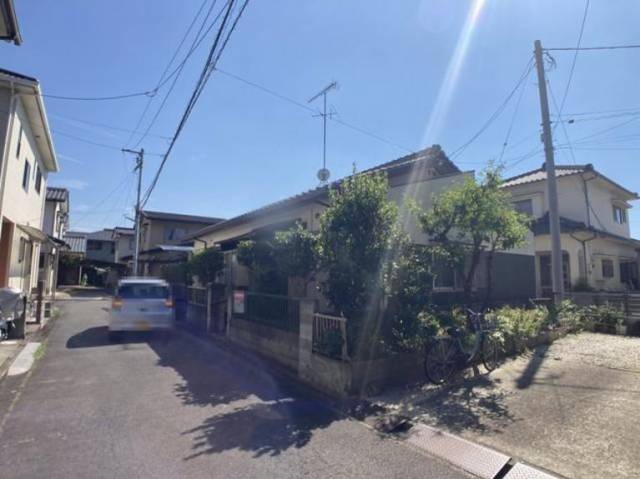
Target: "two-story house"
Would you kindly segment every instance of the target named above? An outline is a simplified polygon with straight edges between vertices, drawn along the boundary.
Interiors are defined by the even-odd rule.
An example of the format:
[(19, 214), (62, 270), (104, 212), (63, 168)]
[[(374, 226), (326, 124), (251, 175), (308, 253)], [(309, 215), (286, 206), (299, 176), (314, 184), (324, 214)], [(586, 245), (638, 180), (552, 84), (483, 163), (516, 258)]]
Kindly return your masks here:
[[(556, 168), (565, 290), (581, 290), (590, 289), (606, 291), (640, 290), (638, 273), (640, 241), (632, 238), (630, 234), (628, 209), (632, 207), (630, 202), (638, 199), (638, 195), (598, 172), (591, 164), (583, 165), (561, 165)], [(547, 296), (551, 290), (551, 271), (547, 189), (547, 173), (543, 167), (506, 179), (503, 185), (512, 195), (514, 205), (518, 211), (532, 215), (534, 219), (533, 228), (536, 259), (536, 280), (537, 294)]]
[(2, 222), (0, 229), (0, 287), (8, 286), (31, 292), (37, 280), (40, 245), (48, 238), (42, 231), (48, 173), (59, 171), (39, 84), (35, 78), (0, 69), (0, 218)]
[(126, 264), (130, 261), (124, 258), (129, 258), (134, 253), (135, 241), (135, 232), (133, 228), (121, 227), (114, 227), (112, 234), (112, 238), (115, 244), (115, 263)]
[(141, 212), (140, 229), (140, 271), (143, 276), (159, 276), (163, 265), (184, 259), (191, 250), (190, 246), (183, 244), (186, 237), (204, 228), (222, 222), (220, 218), (152, 211), (145, 210)]
[(48, 187), (46, 193), (45, 209), (43, 223), (43, 232), (48, 236), (48, 241), (42, 244), (40, 254), (39, 277), (44, 283), (44, 295), (50, 295), (55, 294), (58, 273), (60, 252), (68, 247), (64, 241), (64, 236), (68, 227), (69, 217), (69, 191), (64, 188)]

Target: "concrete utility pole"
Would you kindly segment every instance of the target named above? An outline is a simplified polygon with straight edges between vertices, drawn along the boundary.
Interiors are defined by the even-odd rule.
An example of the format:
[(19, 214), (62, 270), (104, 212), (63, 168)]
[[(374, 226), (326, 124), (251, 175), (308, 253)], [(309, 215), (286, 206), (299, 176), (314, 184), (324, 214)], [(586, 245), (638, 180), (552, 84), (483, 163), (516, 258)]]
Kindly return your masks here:
[(542, 123), (542, 139), (544, 144), (545, 160), (545, 167), (547, 175), (549, 222), (551, 241), (551, 259), (552, 279), (553, 299), (555, 304), (559, 304), (564, 296), (564, 289), (560, 223), (558, 209), (558, 199), (551, 125), (549, 115), (549, 110), (543, 56), (543, 50), (540, 40), (535, 40), (534, 45), (534, 50), (538, 81)]
[(137, 196), (135, 212), (134, 231), (135, 238), (134, 247), (134, 259), (133, 276), (138, 276), (139, 272), (139, 260), (140, 238), (140, 206), (141, 186), (144, 152), (143, 148), (139, 150), (122, 149), (123, 152), (135, 154), (136, 156), (136, 166), (133, 171), (138, 171)]

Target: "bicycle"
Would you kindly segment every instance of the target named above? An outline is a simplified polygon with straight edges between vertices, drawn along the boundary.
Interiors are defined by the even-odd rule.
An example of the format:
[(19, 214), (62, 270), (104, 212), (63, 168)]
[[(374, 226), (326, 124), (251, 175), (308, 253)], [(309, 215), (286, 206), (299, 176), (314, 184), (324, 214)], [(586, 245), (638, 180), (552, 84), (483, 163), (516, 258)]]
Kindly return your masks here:
[(462, 370), (480, 360), (489, 372), (497, 368), (499, 364), (500, 347), (498, 341), (490, 334), (491, 330), (483, 327), (483, 314), (468, 309), (468, 318), (475, 335), (473, 346), (470, 352), (466, 351), (462, 341), (464, 333), (460, 328), (451, 327), (446, 329), (447, 335), (436, 338), (426, 347), (424, 365), (425, 373), (430, 382), (438, 385), (446, 383), (456, 371)]

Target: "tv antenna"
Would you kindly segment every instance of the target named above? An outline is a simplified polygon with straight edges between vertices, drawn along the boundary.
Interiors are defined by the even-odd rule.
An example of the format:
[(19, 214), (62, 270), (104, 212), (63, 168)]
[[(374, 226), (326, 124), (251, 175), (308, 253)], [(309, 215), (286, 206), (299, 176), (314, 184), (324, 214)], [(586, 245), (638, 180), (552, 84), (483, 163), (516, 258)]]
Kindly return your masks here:
[(333, 81), (319, 92), (308, 100), (308, 104), (322, 96), (323, 98), (323, 112), (314, 116), (323, 118), (323, 164), (321, 169), (316, 174), (322, 185), (326, 184), (330, 176), (330, 172), (326, 167), (326, 148), (327, 126), (327, 117), (332, 117), (334, 112), (327, 113), (327, 93), (332, 90), (338, 88), (337, 82)]

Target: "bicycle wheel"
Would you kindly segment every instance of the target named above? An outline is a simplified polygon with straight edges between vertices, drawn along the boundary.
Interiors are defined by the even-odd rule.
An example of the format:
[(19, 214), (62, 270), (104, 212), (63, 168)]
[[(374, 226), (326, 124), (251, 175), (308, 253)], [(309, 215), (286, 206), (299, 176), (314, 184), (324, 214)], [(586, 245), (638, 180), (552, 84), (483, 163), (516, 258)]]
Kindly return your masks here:
[(490, 335), (485, 334), (482, 341), (482, 360), (485, 367), (488, 371), (492, 371), (499, 366), (500, 352), (500, 346), (498, 341)]
[(426, 352), (424, 364), (425, 373), (429, 381), (437, 385), (442, 384), (448, 380), (454, 372), (456, 367), (455, 352), (455, 346), (453, 341), (449, 338), (438, 338), (429, 345)]

